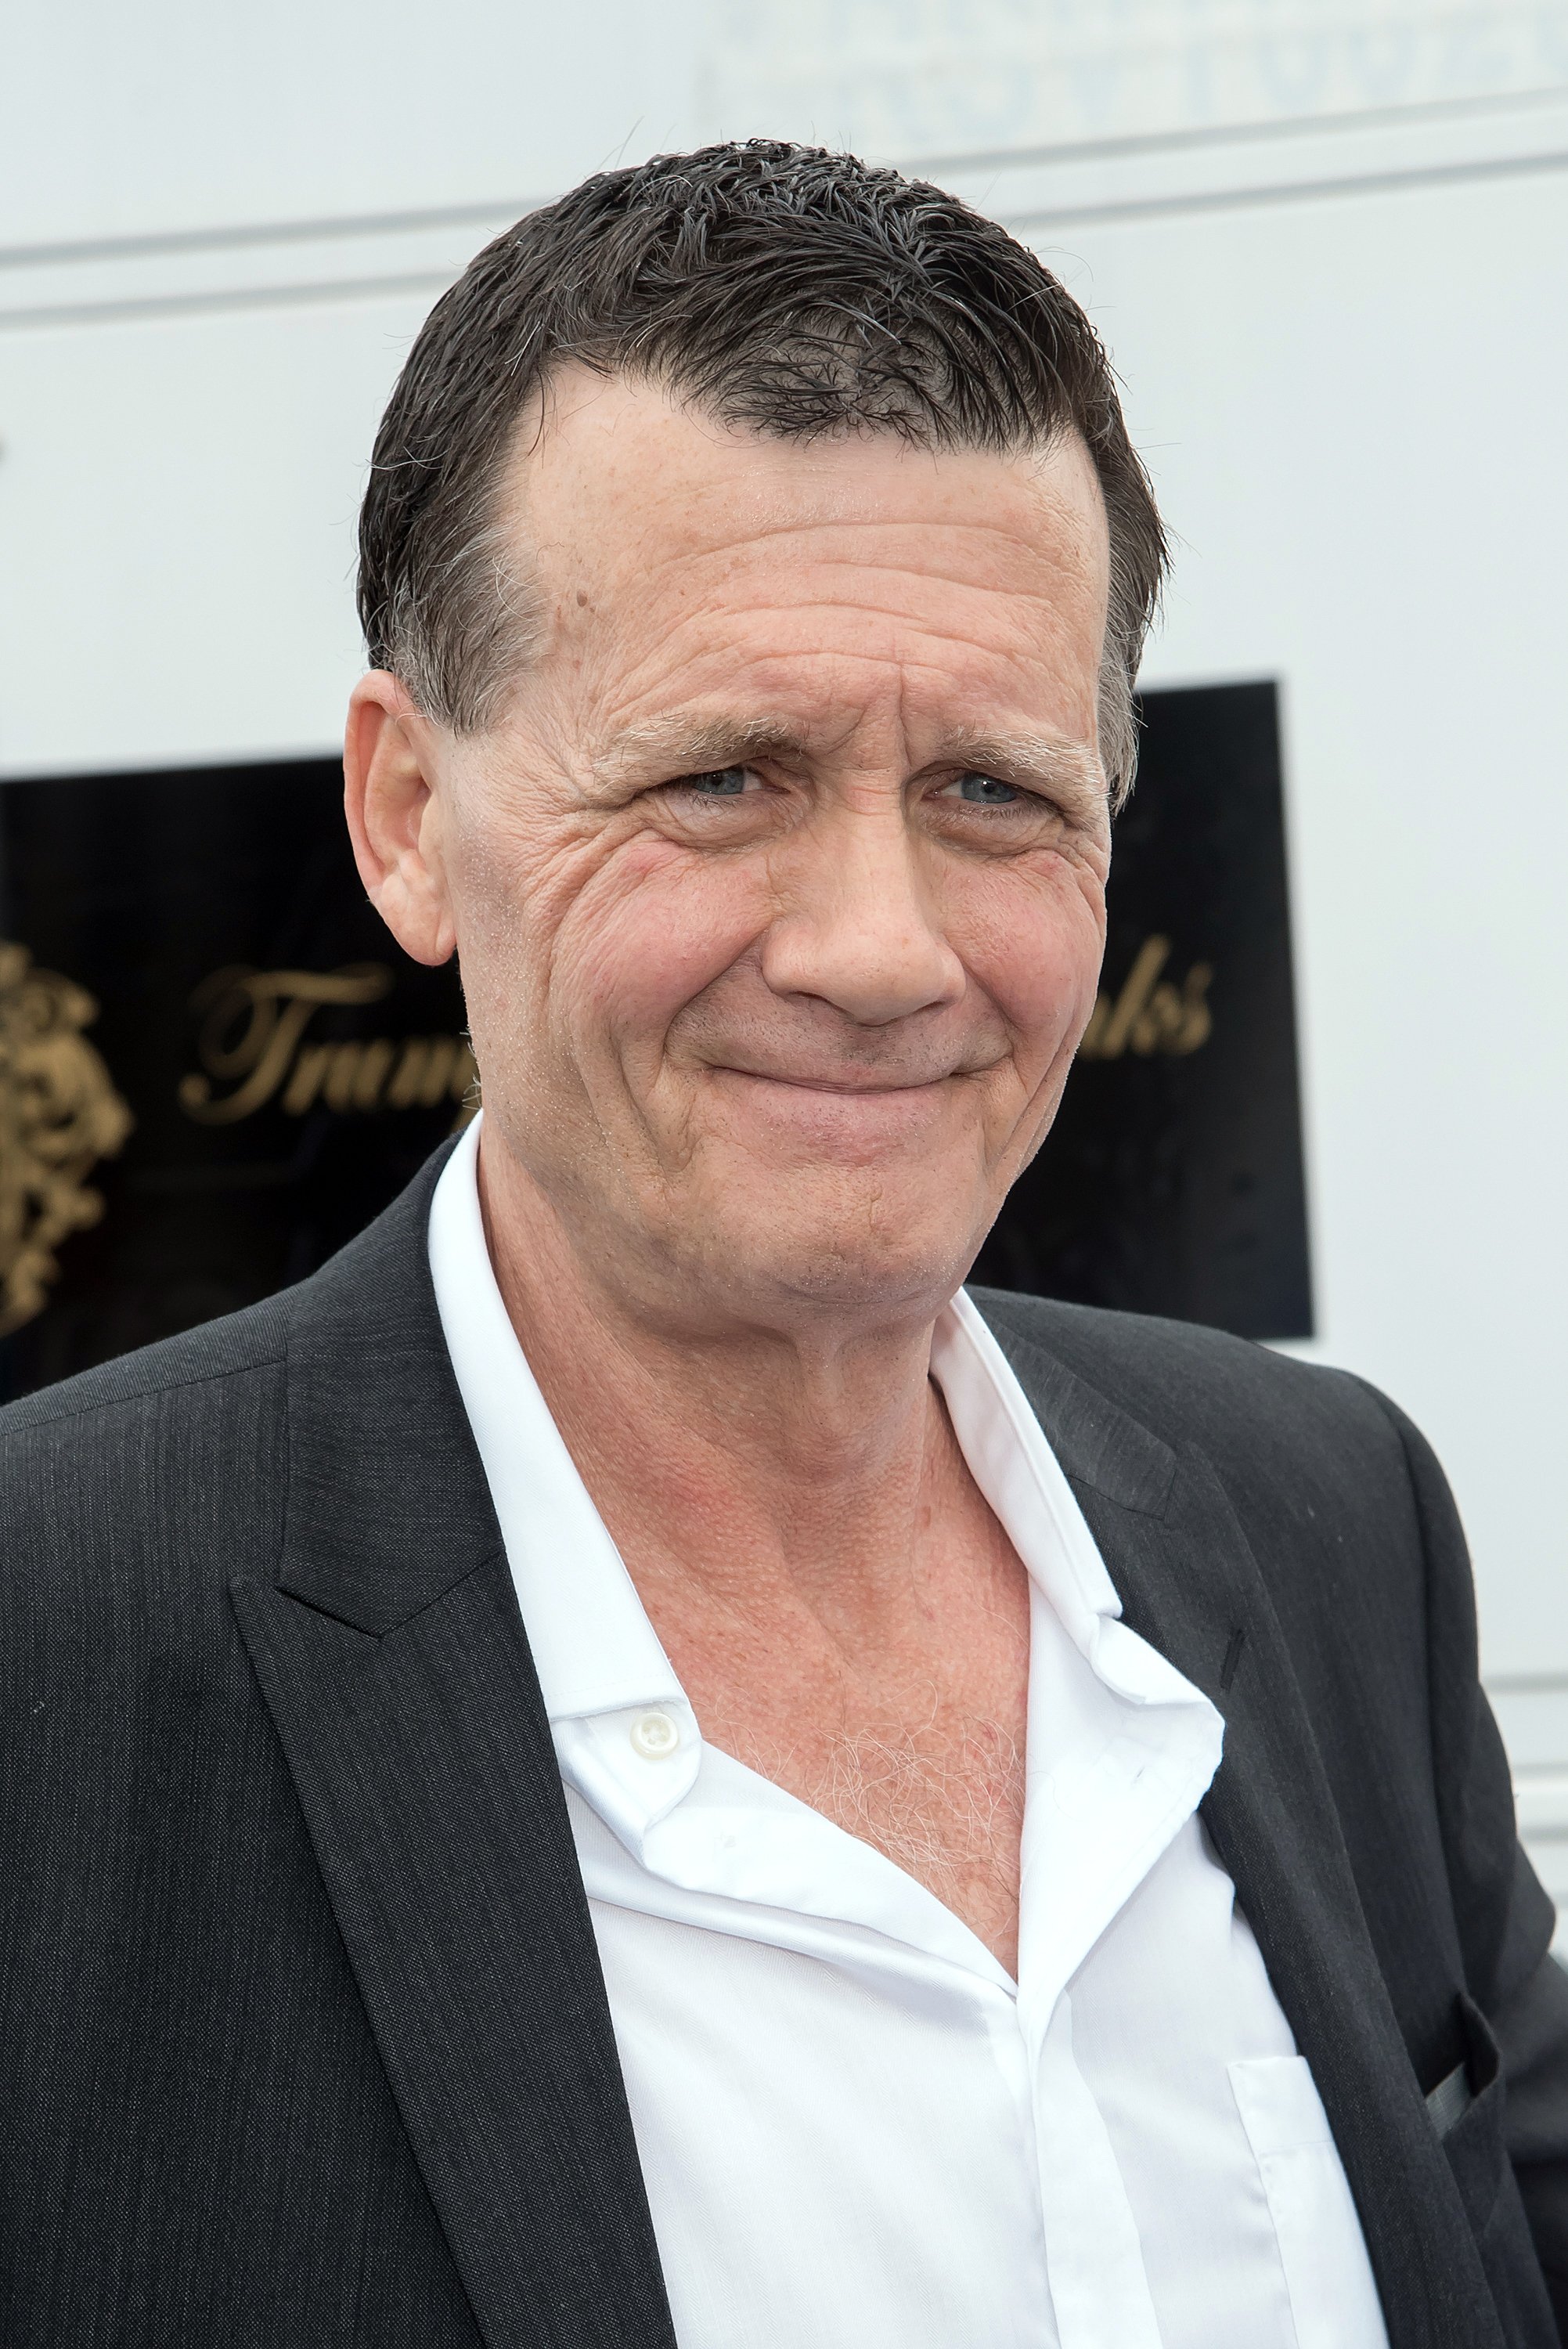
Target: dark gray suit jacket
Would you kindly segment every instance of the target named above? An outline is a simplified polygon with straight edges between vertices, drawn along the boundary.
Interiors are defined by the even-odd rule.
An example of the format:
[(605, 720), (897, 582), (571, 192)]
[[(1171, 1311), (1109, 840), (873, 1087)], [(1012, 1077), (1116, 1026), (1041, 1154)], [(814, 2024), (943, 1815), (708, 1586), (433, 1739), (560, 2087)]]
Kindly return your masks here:
[[(595, 1951), (548, 1729), (487, 1490), (439, 1332), (424, 1246), (435, 1163), (377, 1226), (299, 1289), (12, 1406), (0, 1418), (0, 2339), (11, 2349), (655, 2349), (673, 2337)], [(1203, 1812), (1328, 2112), (1365, 2228), (1394, 2349), (1545, 2349), (1568, 2302), (1568, 1980), (1547, 1957), (1552, 1910), (1517, 1847), (1504, 1754), (1478, 1685), (1470, 1570), (1445, 1484), (1421, 1438), (1370, 1389), (1199, 1330), (986, 1294), (979, 1299), (1073, 1483), (1133, 1624), (1221, 1706), (1227, 1750)]]

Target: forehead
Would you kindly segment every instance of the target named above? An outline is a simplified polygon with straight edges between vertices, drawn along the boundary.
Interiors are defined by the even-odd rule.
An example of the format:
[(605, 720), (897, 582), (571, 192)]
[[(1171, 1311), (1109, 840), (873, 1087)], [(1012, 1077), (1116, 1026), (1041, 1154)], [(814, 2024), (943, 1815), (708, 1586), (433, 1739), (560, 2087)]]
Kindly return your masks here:
[(1023, 455), (913, 449), (890, 434), (806, 443), (752, 434), (673, 402), (658, 388), (570, 370), (555, 381), (537, 429), (520, 437), (506, 489), (506, 516), (549, 616), (543, 664), (570, 673), (578, 688), (638, 702), (742, 689), (777, 702), (863, 697), (881, 679), (903, 697), (975, 705), (961, 714), (983, 720), (999, 698), (1028, 706), (1026, 714), (1070, 723), (1096, 678), (1104, 618), (1109, 554), (1103, 503), (1088, 452), (1076, 437)]

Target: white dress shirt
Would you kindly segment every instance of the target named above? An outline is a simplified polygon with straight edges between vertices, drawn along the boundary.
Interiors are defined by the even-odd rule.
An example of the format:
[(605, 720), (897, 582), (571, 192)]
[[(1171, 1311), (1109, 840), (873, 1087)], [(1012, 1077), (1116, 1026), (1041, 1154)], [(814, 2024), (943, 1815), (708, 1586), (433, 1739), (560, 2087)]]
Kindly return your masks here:
[(1356, 2212), (1315, 2085), (1195, 1813), (1220, 1759), (1223, 1724), (1203, 1695), (1127, 1627), (1098, 1547), (1009, 1365), (964, 1294), (937, 1323), (931, 1364), (967, 1464), (1029, 1573), (1032, 1613), (1017, 1981), (935, 1896), (881, 1853), (702, 1739), (698, 1723), (536, 1385), (492, 1276), (477, 1195), (477, 1121), (442, 1174), (432, 1206), (429, 1251), (442, 1325), (497, 1513), (556, 1744), (680, 2349), (1386, 2349), (1386, 2333)]

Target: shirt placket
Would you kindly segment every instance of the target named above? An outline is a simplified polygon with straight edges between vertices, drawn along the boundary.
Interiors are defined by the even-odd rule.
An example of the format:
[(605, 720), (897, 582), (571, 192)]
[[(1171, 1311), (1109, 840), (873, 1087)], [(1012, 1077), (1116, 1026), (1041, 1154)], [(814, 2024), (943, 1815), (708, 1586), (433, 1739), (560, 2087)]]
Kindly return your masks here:
[(1092, 1948), (1193, 1811), (1218, 1762), (1218, 1723), (1211, 1709), (1119, 1622), (1103, 1622), (1099, 1641), (1135, 1690), (1147, 1667), (1151, 1701), (1125, 1697), (1078, 1651), (1037, 1584), (1032, 1593), (1027, 1789), (1021, 1871), (1018, 2024), (1027, 2052), (1047, 2265), (1061, 2349), (1161, 2349), (1161, 2337), (1144, 2265), (1140, 2233), (1104, 2116), (1075, 2055), (1070, 1982)]

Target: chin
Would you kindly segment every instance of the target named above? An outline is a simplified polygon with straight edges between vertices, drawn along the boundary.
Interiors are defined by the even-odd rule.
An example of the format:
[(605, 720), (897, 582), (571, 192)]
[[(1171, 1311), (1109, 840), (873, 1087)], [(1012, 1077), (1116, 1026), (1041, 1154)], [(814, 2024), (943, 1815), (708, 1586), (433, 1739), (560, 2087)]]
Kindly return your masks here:
[(820, 1218), (782, 1210), (766, 1221), (748, 1219), (714, 1235), (717, 1245), (707, 1254), (707, 1271), (714, 1288), (738, 1306), (748, 1299), (759, 1312), (798, 1310), (815, 1315), (865, 1314), (869, 1319), (940, 1311), (963, 1282), (985, 1228), (955, 1230), (948, 1218), (938, 1228), (880, 1214)]

